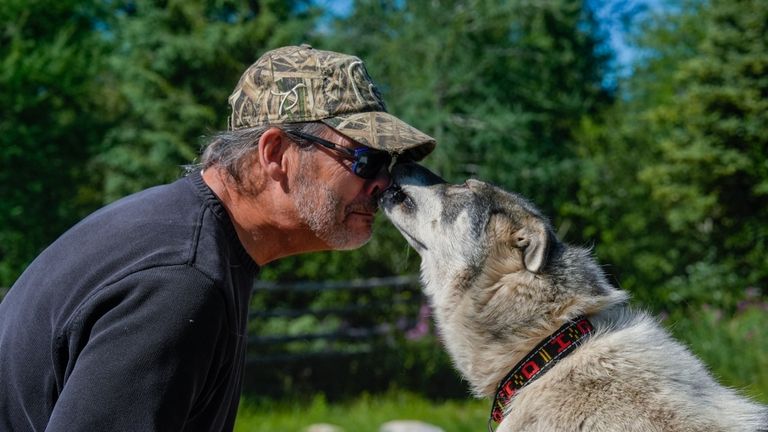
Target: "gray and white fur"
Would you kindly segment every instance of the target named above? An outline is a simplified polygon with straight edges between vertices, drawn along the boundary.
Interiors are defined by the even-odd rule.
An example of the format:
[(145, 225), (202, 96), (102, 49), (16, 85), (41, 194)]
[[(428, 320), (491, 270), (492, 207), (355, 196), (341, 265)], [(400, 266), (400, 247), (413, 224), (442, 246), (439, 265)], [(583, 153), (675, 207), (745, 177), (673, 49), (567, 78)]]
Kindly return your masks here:
[(500, 381), (531, 349), (569, 320), (585, 314), (595, 327), (595, 332), (581, 346), (515, 395), (507, 406), (498, 431), (690, 432), (729, 431), (768, 431), (768, 409), (717, 383), (700, 360), (667, 333), (651, 315), (628, 305), (628, 294), (612, 286), (588, 250), (560, 243), (547, 219), (525, 198), (480, 181), (468, 180), (462, 185), (449, 184), (418, 164), (403, 164), (393, 167), (394, 185), (379, 200), (384, 212), (421, 257), (421, 281), (434, 310), (435, 321), (457, 369), (470, 384), (475, 396), (492, 398)]

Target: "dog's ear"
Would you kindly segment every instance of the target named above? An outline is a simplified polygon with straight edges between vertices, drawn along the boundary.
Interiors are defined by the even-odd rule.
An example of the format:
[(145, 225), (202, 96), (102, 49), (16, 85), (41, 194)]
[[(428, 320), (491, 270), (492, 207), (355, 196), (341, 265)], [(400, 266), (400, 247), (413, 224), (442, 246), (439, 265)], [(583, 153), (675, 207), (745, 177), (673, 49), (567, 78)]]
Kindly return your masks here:
[(535, 273), (539, 273), (546, 263), (548, 256), (551, 241), (549, 233), (545, 224), (541, 220), (533, 218), (528, 218), (524, 226), (513, 234), (513, 242), (517, 248), (521, 250), (525, 267), (528, 271)]
[(529, 272), (539, 273), (546, 264), (553, 239), (545, 221), (523, 211), (516, 211), (500, 211), (493, 216), (491, 224), (493, 231), (490, 235), (499, 240), (498, 244), (519, 251), (522, 259), (522, 264)]
[(550, 249), (556, 240), (548, 222), (533, 205), (521, 196), (511, 193), (477, 180), (470, 179), (465, 182), (471, 190), (484, 192), (495, 204), (491, 204), (491, 225), (495, 231), (493, 235), (497, 238), (504, 239), (504, 243), (521, 251), (524, 268), (533, 273), (539, 273), (547, 263)]

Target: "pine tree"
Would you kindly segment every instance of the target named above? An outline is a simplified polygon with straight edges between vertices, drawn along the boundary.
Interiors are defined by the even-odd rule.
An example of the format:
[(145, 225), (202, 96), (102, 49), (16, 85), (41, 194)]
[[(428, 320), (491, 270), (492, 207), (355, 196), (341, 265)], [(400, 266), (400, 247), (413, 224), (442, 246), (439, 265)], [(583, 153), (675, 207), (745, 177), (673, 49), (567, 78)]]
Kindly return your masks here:
[(599, 243), (597, 250), (604, 262), (614, 263), (613, 272), (626, 288), (632, 290), (643, 303), (668, 308), (704, 303), (734, 308), (748, 287), (766, 287), (766, 203), (767, 103), (768, 52), (765, 37), (768, 20), (768, 5), (761, 1), (713, 2), (690, 1), (646, 20), (638, 39), (643, 55), (632, 76), (623, 85), (624, 97), (597, 123), (586, 122), (579, 140), (580, 151), (586, 161), (577, 205), (570, 208), (584, 227), (584, 238), (595, 237)]
[(640, 176), (650, 187), (653, 199), (662, 205), (667, 222), (673, 234), (685, 236), (688, 244), (685, 250), (693, 264), (686, 269), (686, 279), (705, 280), (717, 292), (731, 292), (731, 298), (738, 298), (741, 291), (748, 286), (765, 286), (768, 279), (768, 225), (768, 166), (765, 161), (768, 150), (768, 39), (768, 3), (757, 0), (729, 1), (713, 0), (702, 10), (703, 36), (696, 45), (696, 54), (680, 64), (671, 80), (676, 95), (666, 103), (649, 111), (652, 127), (660, 132), (658, 147), (659, 162), (647, 167)]
[(311, 26), (315, 11), (302, 6), (304, 2), (264, 1), (244, 2), (211, 0), (158, 2), (147, 0), (127, 1), (119, 8), (112, 24), (115, 49), (110, 57), (105, 89), (116, 124), (106, 136), (103, 143), (104, 151), (96, 161), (96, 169), (105, 171), (105, 200), (110, 201), (150, 185), (171, 181), (180, 175), (182, 165), (188, 164), (195, 159), (206, 136), (225, 128), (229, 110), (227, 99), (243, 71), (265, 51), (276, 46), (302, 42)]
[(0, 7), (0, 286), (10, 286), (29, 261), (51, 241), (99, 202), (98, 193), (94, 187), (96, 181), (87, 168), (87, 162), (96, 150), (96, 144), (108, 126), (98, 105), (101, 88), (98, 78), (104, 67), (102, 57), (106, 49), (105, 38), (96, 30), (106, 14), (98, 1), (30, 1), (2, 0)]

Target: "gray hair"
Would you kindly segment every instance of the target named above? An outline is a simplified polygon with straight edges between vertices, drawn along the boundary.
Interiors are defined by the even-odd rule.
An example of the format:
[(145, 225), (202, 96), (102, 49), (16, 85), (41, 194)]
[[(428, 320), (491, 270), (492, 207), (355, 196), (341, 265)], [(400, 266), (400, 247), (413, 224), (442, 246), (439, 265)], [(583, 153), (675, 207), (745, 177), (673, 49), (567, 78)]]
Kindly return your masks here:
[[(216, 166), (224, 169), (238, 185), (243, 186), (243, 173), (249, 168), (248, 164), (252, 159), (253, 152), (258, 146), (259, 140), (263, 133), (272, 127), (277, 127), (286, 131), (298, 131), (309, 135), (322, 136), (326, 134), (328, 126), (320, 122), (306, 122), (278, 125), (269, 125), (223, 132), (218, 133), (210, 139), (203, 150), (199, 164), (187, 168), (188, 171), (210, 168)], [(310, 150), (313, 146), (303, 141), (295, 141), (302, 150)]]

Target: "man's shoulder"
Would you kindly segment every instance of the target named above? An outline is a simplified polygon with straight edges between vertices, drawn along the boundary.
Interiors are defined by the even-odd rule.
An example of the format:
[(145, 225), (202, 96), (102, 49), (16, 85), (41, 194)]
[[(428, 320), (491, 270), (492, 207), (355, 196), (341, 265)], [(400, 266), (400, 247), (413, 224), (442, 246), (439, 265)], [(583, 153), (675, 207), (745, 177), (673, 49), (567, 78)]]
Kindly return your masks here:
[(189, 248), (194, 247), (195, 237), (200, 228), (202, 216), (206, 209), (205, 202), (198, 197), (184, 178), (173, 183), (150, 188), (119, 200), (93, 213), (60, 237), (53, 246), (79, 244), (80, 255), (93, 254), (94, 263), (110, 266), (110, 260), (116, 268), (135, 269), (157, 265), (173, 265), (188, 262), (192, 253)]
[(163, 221), (173, 221), (181, 219), (188, 219), (191, 215), (187, 212), (191, 209), (198, 209), (202, 207), (204, 202), (195, 192), (190, 179), (182, 178), (171, 183), (150, 187), (119, 199), (94, 212), (83, 220), (80, 224), (86, 224), (120, 222), (133, 225), (159, 220)]
[(184, 186), (182, 180), (168, 185), (155, 187), (122, 199), (95, 212), (65, 232), (34, 260), (16, 283), (21, 286), (32, 287), (39, 291), (51, 291), (56, 295), (72, 295), (78, 292), (91, 291), (134, 273), (146, 269), (188, 264), (191, 256), (204, 207), (202, 201), (195, 198), (192, 189)]

